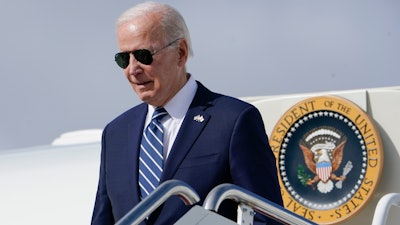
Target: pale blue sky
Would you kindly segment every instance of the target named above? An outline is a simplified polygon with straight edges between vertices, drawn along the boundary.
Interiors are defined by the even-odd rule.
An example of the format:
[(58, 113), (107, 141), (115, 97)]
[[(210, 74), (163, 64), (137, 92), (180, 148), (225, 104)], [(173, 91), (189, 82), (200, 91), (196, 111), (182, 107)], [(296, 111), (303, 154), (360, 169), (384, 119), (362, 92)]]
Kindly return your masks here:
[[(179, 10), (185, 18), (191, 33), (195, 57), (189, 60), (188, 69), (196, 78), (212, 90), (237, 97), (355, 89), (394, 86), (400, 85), (400, 1), (395, 0), (367, 1), (363, 0), (301, 1), (227, 1), (187, 1), (172, 0), (166, 1)], [(0, 84), (0, 150), (48, 144), (62, 133), (78, 129), (102, 128), (117, 115), (140, 102), (125, 79), (121, 70), (114, 64), (113, 57), (117, 50), (114, 25), (116, 19), (124, 10), (140, 1), (80, 0), (2, 0), (0, 4), (0, 74), (2, 78)]]

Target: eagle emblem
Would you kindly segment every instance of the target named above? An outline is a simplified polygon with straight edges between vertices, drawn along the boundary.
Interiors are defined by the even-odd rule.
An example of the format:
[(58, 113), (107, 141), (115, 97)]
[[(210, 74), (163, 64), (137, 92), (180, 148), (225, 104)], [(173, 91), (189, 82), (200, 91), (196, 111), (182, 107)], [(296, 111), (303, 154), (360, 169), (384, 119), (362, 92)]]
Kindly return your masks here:
[(303, 185), (311, 186), (315, 191), (315, 183), (319, 192), (326, 194), (333, 190), (334, 186), (333, 181), (341, 181), (337, 183), (337, 188), (341, 188), (341, 184), (345, 179), (351, 165), (350, 160), (346, 165), (341, 176), (337, 176), (335, 173), (339, 168), (342, 162), (345, 144), (347, 140), (340, 132), (331, 127), (320, 127), (305, 135), (305, 137), (300, 141), (299, 146), (303, 154), (305, 163), (308, 169), (314, 174), (313, 179), (302, 170), (302, 173), (298, 174), (300, 180), (302, 180)]

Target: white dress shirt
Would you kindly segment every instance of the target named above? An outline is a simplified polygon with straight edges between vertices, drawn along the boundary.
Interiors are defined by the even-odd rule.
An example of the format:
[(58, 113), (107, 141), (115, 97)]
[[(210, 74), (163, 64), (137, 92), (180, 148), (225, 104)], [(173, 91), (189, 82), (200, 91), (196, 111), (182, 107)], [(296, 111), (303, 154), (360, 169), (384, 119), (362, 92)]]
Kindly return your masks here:
[[(169, 113), (161, 120), (164, 130), (163, 142), (164, 144), (164, 160), (167, 159), (182, 123), (184, 119), (188, 109), (194, 97), (197, 90), (197, 84), (192, 75), (189, 75), (189, 79), (179, 92), (164, 106), (165, 110)], [(150, 123), (152, 115), (155, 110), (155, 106), (148, 105), (148, 111), (145, 123), (145, 127)]]

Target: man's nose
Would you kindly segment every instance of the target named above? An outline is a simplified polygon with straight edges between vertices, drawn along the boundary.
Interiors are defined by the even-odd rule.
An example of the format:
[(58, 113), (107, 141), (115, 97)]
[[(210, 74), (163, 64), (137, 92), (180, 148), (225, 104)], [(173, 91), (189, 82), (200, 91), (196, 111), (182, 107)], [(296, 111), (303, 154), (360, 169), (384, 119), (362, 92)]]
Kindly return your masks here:
[(128, 69), (133, 71), (137, 69), (138, 63), (138, 62), (134, 56), (133, 53), (130, 53), (129, 56), (129, 60)]
[(143, 72), (143, 70), (140, 64), (135, 58), (131, 52), (129, 60), (129, 64), (127, 68), (127, 74), (135, 76)]

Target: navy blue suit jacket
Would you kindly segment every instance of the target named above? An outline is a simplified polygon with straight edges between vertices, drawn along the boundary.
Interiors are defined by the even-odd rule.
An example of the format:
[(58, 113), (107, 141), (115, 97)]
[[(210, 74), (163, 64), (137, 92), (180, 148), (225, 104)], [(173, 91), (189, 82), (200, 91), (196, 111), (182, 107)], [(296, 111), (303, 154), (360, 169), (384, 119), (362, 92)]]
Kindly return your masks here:
[[(270, 148), (262, 119), (258, 110), (253, 106), (237, 99), (211, 92), (198, 81), (198, 89), (191, 104), (167, 159), (161, 181), (173, 179), (184, 181), (189, 185), (200, 195), (202, 204), (206, 196), (212, 188), (223, 183), (232, 183), (247, 189), (282, 206), (281, 194), (278, 182), (274, 156)], [(93, 225), (108, 225), (113, 224), (139, 203), (138, 170), (139, 147), (141, 140), (148, 105), (142, 103), (119, 116), (107, 125), (103, 132), (100, 175), (92, 221)], [(173, 224), (190, 209), (177, 196), (173, 196), (157, 209), (148, 220), (148, 224), (166, 225)], [(236, 213), (237, 205), (229, 200), (225, 200), (219, 209), (219, 213), (236, 221)], [(266, 218), (259, 215), (257, 220), (264, 220), (271, 224), (275, 224), (275, 221), (270, 221)], [(204, 122), (193, 120), (196, 115), (203, 116)]]

